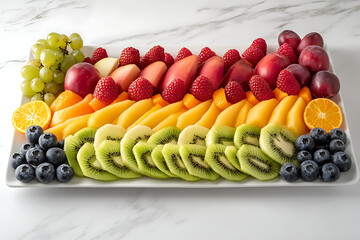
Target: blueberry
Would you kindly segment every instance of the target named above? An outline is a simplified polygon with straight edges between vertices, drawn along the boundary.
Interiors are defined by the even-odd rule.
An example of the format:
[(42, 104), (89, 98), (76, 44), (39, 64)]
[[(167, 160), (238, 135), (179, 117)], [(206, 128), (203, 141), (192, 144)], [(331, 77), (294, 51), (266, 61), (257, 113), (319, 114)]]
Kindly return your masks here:
[(57, 139), (55, 135), (51, 133), (43, 133), (39, 138), (39, 144), (42, 149), (47, 150), (53, 147), (56, 147), (58, 143)]
[(320, 166), (321, 166), (326, 163), (329, 163), (332, 159), (331, 155), (329, 151), (325, 149), (320, 149), (316, 151), (315, 151), (313, 156), (313, 160)]
[(340, 175), (340, 171), (338, 167), (333, 163), (327, 163), (322, 166), (321, 175), (323, 181), (326, 182), (333, 182), (339, 179)]
[(303, 163), (302, 162), (307, 160), (311, 160), (313, 159), (311, 153), (307, 151), (300, 151), (299, 153), (298, 151), (297, 157), (297, 161), (298, 159), (299, 163)]
[(43, 130), (40, 126), (36, 125), (32, 125), (34, 126), (31, 126), (26, 129), (25, 136), (28, 142), (36, 144), (38, 141), (39, 137), (43, 134)]
[(346, 145), (347, 139), (346, 133), (342, 130), (338, 128), (336, 128), (332, 129), (329, 133), (330, 141), (334, 139), (338, 139), (342, 140)]
[(15, 176), (17, 179), (18, 180), (24, 183), (28, 183), (29, 182), (33, 179), (34, 179), (35, 175), (35, 171), (33, 167), (31, 165), (27, 164), (22, 164), (16, 168), (15, 172)]
[(61, 139), (63, 140), (59, 141), (57, 147), (62, 148), (60, 149), (64, 149), (64, 147), (65, 139)]
[(45, 151), (37, 147), (32, 147), (34, 148), (29, 149), (26, 154), (26, 161), (30, 164), (34, 166), (37, 166), (42, 163), (46, 161), (45, 152)]
[(26, 153), (27, 151), (35, 146), (33, 143), (31, 143), (27, 142), (23, 144), (20, 149), (20, 153), (21, 157), (25, 158)]
[(312, 152), (315, 146), (315, 142), (313, 138), (308, 135), (303, 135), (299, 137), (298, 137), (296, 141), (295, 146), (299, 151), (307, 151)]
[(20, 153), (16, 152), (17, 153), (13, 153), (10, 158), (11, 166), (15, 169), (22, 164), (26, 164), (26, 161), (24, 157), (22, 157)]
[(295, 182), (299, 177), (299, 171), (295, 164), (291, 163), (285, 163), (281, 168), (279, 174), (280, 172), (280, 177), (284, 180), (288, 182)]
[(46, 163), (41, 163), (36, 169), (36, 177), (39, 182), (47, 184), (48, 183), (52, 182), (55, 176), (55, 167), (50, 163), (44, 162)]
[(321, 149), (324, 149), (329, 150), (329, 144), (327, 141), (327, 143), (319, 145), (316, 145), (314, 149), (314, 151)]
[(343, 152), (345, 149), (345, 145), (343, 141), (339, 139), (335, 139), (331, 141), (329, 147), (331, 153), (333, 154), (337, 152)]
[(57, 147), (53, 147), (53, 148), (48, 149), (46, 153), (46, 157), (47, 161), (51, 163), (56, 167), (66, 162), (67, 159), (65, 153), (62, 149)]
[(320, 168), (317, 163), (311, 160), (307, 160), (303, 162), (302, 162), (300, 166), (300, 174), (302, 179), (306, 181), (312, 181), (316, 180), (319, 176), (320, 172)]
[(349, 170), (351, 168), (352, 162), (352, 161), (349, 155), (343, 152), (338, 152), (333, 155), (333, 157), (332, 162), (336, 165), (337, 165), (341, 172), (345, 172)]
[(328, 135), (326, 131), (321, 128), (315, 128), (311, 130), (309, 135), (314, 139), (316, 145), (321, 145), (326, 144), (328, 139)]
[(64, 183), (70, 181), (72, 178), (74, 174), (72, 167), (66, 164), (61, 164), (63, 165), (58, 166), (56, 170), (56, 174), (57, 178), (59, 181)]

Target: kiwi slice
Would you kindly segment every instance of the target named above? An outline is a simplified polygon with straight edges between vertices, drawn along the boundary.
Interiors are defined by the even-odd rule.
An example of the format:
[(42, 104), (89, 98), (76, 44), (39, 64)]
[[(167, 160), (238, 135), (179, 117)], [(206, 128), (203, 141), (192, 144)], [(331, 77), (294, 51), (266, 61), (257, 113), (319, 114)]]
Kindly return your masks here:
[(75, 133), (74, 136), (78, 137), (81, 141), (86, 142), (94, 143), (95, 136), (97, 129), (95, 128), (89, 127), (85, 127), (87, 128), (84, 128)]
[(225, 126), (216, 126), (211, 128), (206, 137), (206, 145), (208, 146), (212, 144), (232, 145), (234, 145), (234, 139), (235, 129), (231, 127)]
[(69, 164), (73, 169), (76, 176), (83, 177), (84, 175), (78, 163), (77, 156), (77, 154), (79, 150), (86, 142), (91, 142), (93, 144), (96, 131), (96, 130), (97, 129), (88, 127), (80, 130), (73, 136), (71, 135), (65, 138), (64, 150)]
[(126, 132), (123, 138), (120, 143), (122, 159), (125, 165), (135, 172), (142, 174), (138, 167), (137, 162), (133, 153), (133, 148), (136, 144), (137, 143), (141, 141), (145, 141), (145, 142), (149, 139), (153, 132), (149, 127), (139, 125), (132, 128)]
[(221, 176), (226, 179), (233, 181), (240, 181), (244, 180), (247, 176), (247, 175), (240, 171), (232, 165), (225, 154), (226, 146), (221, 144), (210, 144), (207, 148), (205, 156), (205, 162), (209, 164), (212, 169)]
[(105, 181), (112, 181), (117, 180), (120, 178), (102, 169), (102, 168), (98, 160), (97, 161), (94, 145), (95, 144), (87, 142), (82, 146), (78, 152), (77, 157), (80, 167), (85, 176), (96, 180)]
[(261, 132), (259, 142), (260, 147), (262, 151), (272, 159), (283, 165), (284, 164), (289, 162), (294, 164), (299, 167), (299, 163), (297, 159), (297, 154), (298, 152), (295, 146), (296, 137), (287, 127), (273, 123), (271, 123), (261, 129)]
[(270, 158), (258, 147), (250, 145), (244, 144), (239, 150), (237, 154), (240, 164), (242, 171), (250, 175), (259, 180), (269, 180), (274, 178), (278, 176), (280, 168), (280, 164)]
[(162, 152), (163, 146), (165, 145), (159, 145), (155, 147), (151, 153), (151, 156), (153, 161), (157, 168), (161, 170), (164, 173), (170, 177), (178, 178), (177, 177), (177, 176), (171, 173), (170, 170), (167, 165), (163, 155)]
[(180, 155), (180, 145), (169, 144), (165, 144), (162, 150), (162, 153), (166, 162), (166, 163), (169, 168), (170, 172), (179, 177), (187, 181), (195, 181), (200, 180), (200, 178), (192, 175), (189, 173)]
[(206, 141), (205, 143), (206, 136), (209, 131), (209, 129), (208, 128), (196, 125), (190, 125), (188, 126), (182, 130), (179, 136), (178, 143), (180, 145), (189, 144), (193, 144), (197, 145), (206, 146)]
[(193, 175), (207, 180), (214, 181), (219, 178), (219, 175), (210, 168), (210, 167), (204, 160), (206, 152), (206, 147), (192, 144), (186, 144), (181, 146), (179, 151), (180, 153), (181, 158), (185, 166), (189, 173)]
[(97, 149), (97, 147), (105, 140), (117, 141), (119, 144), (126, 131), (123, 127), (119, 125), (107, 124), (97, 130), (97, 131), (95, 135), (94, 146), (96, 151)]
[(234, 146), (227, 146), (224, 152), (225, 154), (225, 155), (230, 163), (239, 170), (241, 170), (239, 161), (237, 157), (238, 148)]
[[(141, 177), (141, 175), (129, 169), (123, 162), (121, 157), (120, 146), (120, 142), (116, 141), (109, 140), (105, 140), (97, 147), (96, 152), (96, 157), (98, 160), (102, 168), (103, 169), (116, 176), (120, 178), (127, 178), (125, 179), (136, 178)], [(94, 146), (95, 148), (95, 143)]]
[(156, 146), (156, 144), (144, 142), (138, 142), (133, 148), (133, 152), (138, 165), (139, 169), (143, 174), (153, 178), (164, 179), (168, 178), (170, 177), (157, 168), (152, 158), (151, 154), (153, 150)]
[(71, 135), (65, 138), (64, 148), (64, 152), (65, 152), (69, 165), (73, 168), (75, 176), (83, 177), (84, 175), (82, 172), (77, 160), (77, 154), (79, 150), (83, 145), (84, 143), (81, 142), (79, 138), (72, 135)]
[(152, 143), (158, 145), (160, 144), (163, 145), (167, 143), (177, 144), (178, 138), (181, 131), (179, 128), (171, 126), (167, 127), (166, 127), (154, 133), (148, 140), (149, 143)]
[(234, 143), (237, 148), (240, 148), (243, 144), (247, 144), (255, 146), (259, 146), (259, 141), (260, 133), (261, 129), (258, 127), (253, 125), (247, 124), (242, 124), (236, 128), (234, 139)]

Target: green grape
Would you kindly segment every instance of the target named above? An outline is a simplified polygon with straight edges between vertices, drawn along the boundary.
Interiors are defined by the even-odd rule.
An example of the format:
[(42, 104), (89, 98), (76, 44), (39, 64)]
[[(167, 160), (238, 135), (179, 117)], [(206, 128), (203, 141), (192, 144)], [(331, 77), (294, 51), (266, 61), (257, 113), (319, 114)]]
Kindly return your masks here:
[(69, 37), (70, 42), (73, 38), (78, 37), (82, 37), (77, 33), (72, 33)]
[(62, 62), (61, 63), (61, 69), (65, 74), (69, 68), (75, 64), (75, 60), (73, 56), (71, 55), (65, 55)]
[(29, 60), (27, 64), (30, 65), (34, 66), (38, 68), (40, 68), (41, 64), (40, 60), (34, 59), (30, 59), (32, 60)]
[(83, 62), (85, 58), (85, 56), (82, 52), (81, 50), (76, 50), (78, 49), (74, 50), (71, 53), (71, 54), (74, 58), (76, 63)]
[(56, 59), (56, 63), (61, 63), (62, 59), (63, 61), (63, 57), (64, 55), (59, 51), (54, 51), (54, 54)]
[(62, 46), (61, 45), (63, 41), (63, 40), (60, 34), (53, 32), (51, 33), (47, 36), (47, 41), (50, 46), (54, 48), (58, 48)]
[(21, 71), (21, 75), (25, 80), (29, 80), (29, 81), (33, 79), (34, 78), (39, 77), (39, 68), (32, 65), (24, 65), (26, 66), (22, 67)]
[(47, 50), (48, 48), (49, 50), (50, 46), (47, 41), (48, 40), (43, 39), (39, 39), (36, 43), (43, 45)]
[(40, 92), (44, 89), (45, 85), (43, 81), (39, 78), (36, 78), (32, 79), (30, 83), (31, 89), (35, 92)]
[(49, 68), (56, 63), (56, 59), (55, 55), (53, 51), (49, 49), (46, 49), (41, 52), (40, 58), (42, 65)]
[(45, 67), (44, 67), (40, 69), (40, 73), (39, 73), (41, 80), (46, 83), (49, 82), (53, 81), (53, 73), (49, 68)]
[(63, 72), (59, 71), (55, 71), (53, 74), (53, 82), (57, 84), (62, 84), (64, 83), (65, 75)]
[(80, 49), (83, 47), (83, 41), (81, 37), (76, 37), (72, 39), (71, 38), (70, 46), (73, 50)]
[(62, 38), (65, 43), (68, 43), (69, 41), (69, 37), (65, 34), (61, 34)]
[(59, 92), (60, 89), (61, 91), (61, 87), (57, 84), (53, 82), (48, 82), (50, 83), (46, 83), (44, 88), (44, 92), (47, 93), (51, 93), (55, 95)]
[(50, 106), (53, 102), (55, 99), (55, 98), (54, 94), (50, 93), (46, 93), (45, 95), (44, 93), (44, 101)]
[(40, 59), (40, 55), (43, 50), (46, 49), (44, 45), (37, 43), (33, 45), (32, 48), (32, 52), (35, 59)]
[(24, 80), (21, 84), (21, 90), (23, 94), (30, 97), (33, 96), (36, 92), (33, 91), (31, 87), (31, 83), (30, 85), (31, 81), (29, 80)]
[(50, 67), (50, 69), (53, 73), (54, 72), (58, 70), (59, 70), (59, 64), (61, 63), (57, 63), (53, 65)]
[(32, 96), (31, 101), (39, 100), (41, 101), (45, 100), (43, 98), (43, 95), (39, 93), (36, 93), (36, 94)]

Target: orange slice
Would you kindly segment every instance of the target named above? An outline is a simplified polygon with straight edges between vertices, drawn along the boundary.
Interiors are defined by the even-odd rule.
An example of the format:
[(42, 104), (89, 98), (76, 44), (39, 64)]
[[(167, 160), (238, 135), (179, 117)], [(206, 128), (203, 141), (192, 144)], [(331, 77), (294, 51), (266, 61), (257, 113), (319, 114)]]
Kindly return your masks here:
[(224, 88), (221, 88), (215, 91), (214, 92), (212, 96), (214, 102), (217, 107), (222, 111), (231, 105), (232, 104), (227, 101)]
[(195, 98), (192, 94), (188, 93), (184, 96), (183, 101), (185, 106), (189, 109), (193, 108), (203, 102)]
[(152, 97), (152, 98), (154, 105), (157, 105), (158, 104), (162, 106), (163, 107), (167, 106), (168, 105), (170, 104), (165, 100), (162, 98), (161, 94), (157, 94)]
[(318, 99), (311, 100), (306, 107), (304, 113), (304, 120), (307, 127), (311, 129), (318, 127), (323, 128), (326, 132), (330, 132), (334, 128), (338, 128), (341, 126), (343, 119), (342, 113), (340, 107), (336, 103), (329, 99), (325, 98), (316, 98)]
[(66, 90), (60, 94), (54, 101), (51, 105), (50, 108), (52, 112), (52, 114), (55, 112), (60, 110), (71, 106), (81, 101), (83, 98), (81, 97), (77, 94), (69, 90)]
[(42, 127), (44, 129), (48, 128), (51, 118), (51, 112), (50, 108), (45, 102), (36, 100), (38, 101), (32, 101), (24, 104), (17, 109), (13, 114), (12, 119), (12, 123), (15, 129), (21, 133), (25, 133), (26, 129), (30, 126), (34, 125), (38, 125)]

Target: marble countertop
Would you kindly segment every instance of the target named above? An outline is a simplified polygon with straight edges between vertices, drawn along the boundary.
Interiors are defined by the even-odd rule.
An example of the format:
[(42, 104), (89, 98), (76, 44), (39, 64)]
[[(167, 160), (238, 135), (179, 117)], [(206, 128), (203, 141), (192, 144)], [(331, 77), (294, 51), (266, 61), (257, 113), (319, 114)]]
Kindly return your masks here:
[(14, 239), (31, 240), (54, 239), (258, 239), (360, 239), (360, 183), (344, 187), (326, 187), (211, 189), (18, 189), (6, 187), (5, 176), (13, 133), (10, 116), (20, 103), (20, 69), (25, 64), (30, 48), (35, 41), (53, 31), (68, 34), (78, 32), (83, 38), (86, 45), (104, 46), (109, 45), (147, 45), (208, 46), (225, 45), (233, 48), (239, 45), (249, 45), (254, 38), (263, 37), (271, 44), (276, 44), (278, 35), (282, 30), (291, 29), (303, 36), (309, 32), (316, 31), (322, 34), (334, 64), (336, 72), (341, 81), (341, 88), (356, 155), (360, 160), (360, 118), (358, 101), (360, 85), (358, 70), (360, 63), (360, 1), (274, 1), (266, 0), (244, 1), (136, 1), (112, 1), (66, 0), (30, 1), (21, 0), (17, 1), (0, 1), (0, 73), (3, 90), (0, 95), (1, 110), (0, 167), (0, 240)]

